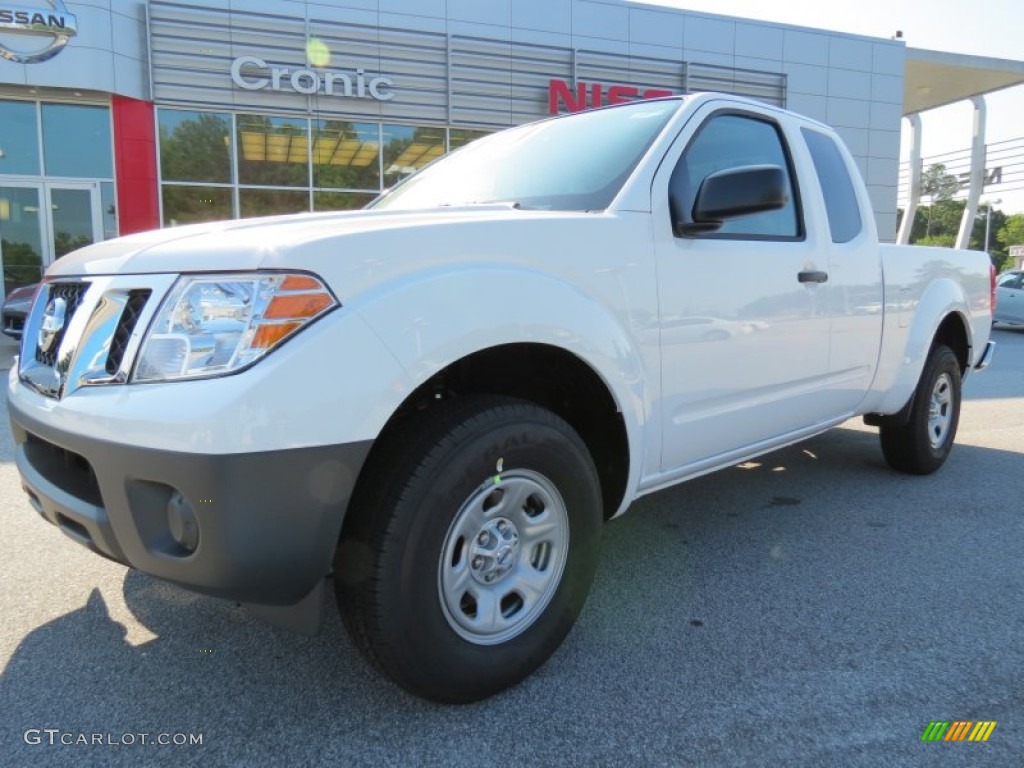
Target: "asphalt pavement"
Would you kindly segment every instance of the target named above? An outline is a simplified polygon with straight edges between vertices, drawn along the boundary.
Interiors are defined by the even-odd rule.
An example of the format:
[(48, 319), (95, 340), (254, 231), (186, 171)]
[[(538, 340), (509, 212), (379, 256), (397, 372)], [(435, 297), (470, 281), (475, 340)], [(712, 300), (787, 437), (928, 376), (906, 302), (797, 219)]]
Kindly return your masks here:
[[(32, 512), (20, 489), (7, 428), (0, 430), (0, 766), (96, 765), (311, 766), (858, 766), (975, 765), (1018, 767), (1024, 763), (1024, 386), (1024, 329), (998, 331), (995, 365), (968, 380), (958, 444), (944, 469), (929, 478), (905, 477), (885, 468), (875, 432), (854, 421), (800, 445), (642, 499), (626, 516), (606, 526), (600, 570), (584, 612), (564, 645), (542, 669), (518, 687), (487, 701), (464, 707), (439, 706), (410, 697), (377, 674), (357, 655), (333, 615), (320, 637), (308, 638), (262, 626), (234, 604), (191, 594), (103, 560), (70, 541)], [(997, 721), (988, 742), (922, 742), (920, 738), (931, 721)], [(0, 347), (0, 368), (11, 349)]]

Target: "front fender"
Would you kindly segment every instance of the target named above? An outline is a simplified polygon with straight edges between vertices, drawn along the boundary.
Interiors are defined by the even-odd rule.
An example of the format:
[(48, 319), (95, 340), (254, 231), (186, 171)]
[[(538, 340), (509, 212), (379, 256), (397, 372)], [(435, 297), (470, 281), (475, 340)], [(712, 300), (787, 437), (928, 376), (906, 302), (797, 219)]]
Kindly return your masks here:
[(483, 264), (451, 267), (407, 276), (380, 287), (347, 307), (363, 318), (407, 372), (410, 391), (388, 393), (395, 410), (414, 389), (450, 365), (474, 353), (504, 344), (525, 343), (545, 344), (564, 349), (586, 363), (605, 383), (624, 419), (631, 452), (629, 490), (637, 486), (644, 459), (635, 455), (644, 443), (641, 436), (650, 419), (653, 399), (657, 393), (652, 392), (635, 328), (656, 328), (653, 316), (648, 323), (633, 315), (632, 334), (608, 304), (553, 275), (524, 267)]

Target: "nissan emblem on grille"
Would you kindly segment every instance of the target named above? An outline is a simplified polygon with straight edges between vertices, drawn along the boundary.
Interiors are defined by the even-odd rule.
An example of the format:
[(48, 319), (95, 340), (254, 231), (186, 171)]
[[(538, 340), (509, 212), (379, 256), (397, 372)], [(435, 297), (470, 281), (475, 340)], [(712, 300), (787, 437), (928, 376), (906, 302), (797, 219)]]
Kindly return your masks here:
[(50, 301), (45, 310), (42, 325), (38, 334), (38, 349), (44, 354), (49, 353), (54, 342), (64, 325), (67, 308), (65, 299), (58, 297)]

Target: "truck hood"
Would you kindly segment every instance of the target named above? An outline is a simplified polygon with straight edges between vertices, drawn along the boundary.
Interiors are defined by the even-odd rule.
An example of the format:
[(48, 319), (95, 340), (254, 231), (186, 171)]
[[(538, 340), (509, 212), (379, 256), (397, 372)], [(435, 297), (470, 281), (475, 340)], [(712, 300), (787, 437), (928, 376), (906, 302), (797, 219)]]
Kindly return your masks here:
[(46, 271), (49, 277), (59, 276), (234, 271), (297, 266), (300, 261), (294, 254), (314, 243), (357, 234), (364, 235), (377, 231), (449, 225), (462, 221), (483, 222), (513, 219), (577, 217), (588, 214), (518, 210), (509, 204), (490, 204), (416, 211), (361, 211), (303, 214), (192, 225), (151, 231), (94, 244), (60, 258)]

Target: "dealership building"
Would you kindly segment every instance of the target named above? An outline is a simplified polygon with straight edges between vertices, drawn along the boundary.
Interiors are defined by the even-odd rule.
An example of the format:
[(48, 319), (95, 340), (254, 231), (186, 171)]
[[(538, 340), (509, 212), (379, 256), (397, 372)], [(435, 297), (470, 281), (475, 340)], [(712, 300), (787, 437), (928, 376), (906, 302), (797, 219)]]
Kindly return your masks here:
[[(5, 289), (36, 280), (48, 263), (82, 244), (159, 226), (278, 213), (358, 208), (423, 164), (484, 134), (557, 113), (645, 97), (712, 90), (744, 95), (803, 113), (833, 125), (847, 142), (867, 182), (882, 238), (897, 239), (897, 179), (902, 121), (923, 111), (967, 98), (975, 100), (975, 149), (968, 209), (972, 221), (984, 173), (984, 93), (1024, 82), (1024, 63), (911, 49), (903, 42), (713, 15), (620, 0), (124, 0), (0, 2), (0, 249)], [(964, 144), (972, 142), (971, 126), (964, 126)]]

